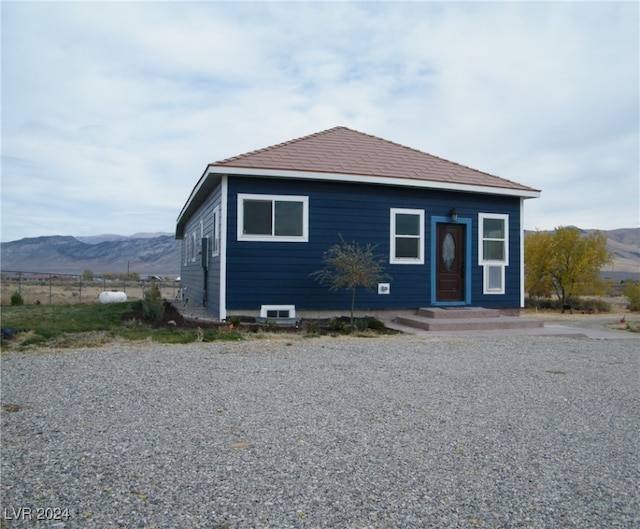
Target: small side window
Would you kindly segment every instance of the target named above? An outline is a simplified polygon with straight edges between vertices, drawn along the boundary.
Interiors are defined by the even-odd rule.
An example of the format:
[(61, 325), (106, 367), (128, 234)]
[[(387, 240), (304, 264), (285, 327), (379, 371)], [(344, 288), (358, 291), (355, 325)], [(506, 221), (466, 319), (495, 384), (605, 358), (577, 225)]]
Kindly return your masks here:
[(216, 206), (213, 211), (213, 230), (211, 244), (211, 255), (214, 257), (219, 255), (220, 241), (220, 207)]
[(505, 267), (497, 265), (484, 265), (484, 294), (504, 294), (505, 290), (504, 281)]
[(190, 254), (189, 258), (191, 262), (195, 262), (196, 258), (197, 250), (197, 238), (196, 233), (194, 230), (191, 235)]

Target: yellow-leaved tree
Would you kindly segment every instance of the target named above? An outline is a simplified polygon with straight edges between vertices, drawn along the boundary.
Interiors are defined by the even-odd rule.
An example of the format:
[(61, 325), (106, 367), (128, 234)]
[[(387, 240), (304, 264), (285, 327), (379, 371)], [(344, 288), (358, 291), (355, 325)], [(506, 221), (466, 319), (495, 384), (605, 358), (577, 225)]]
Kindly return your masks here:
[(597, 231), (584, 235), (576, 227), (560, 227), (551, 232), (533, 232), (525, 238), (525, 288), (531, 297), (548, 297), (553, 291), (561, 303), (563, 312), (570, 307), (572, 298), (584, 294), (602, 292), (604, 285), (600, 275), (601, 268), (612, 259), (606, 248), (606, 237)]

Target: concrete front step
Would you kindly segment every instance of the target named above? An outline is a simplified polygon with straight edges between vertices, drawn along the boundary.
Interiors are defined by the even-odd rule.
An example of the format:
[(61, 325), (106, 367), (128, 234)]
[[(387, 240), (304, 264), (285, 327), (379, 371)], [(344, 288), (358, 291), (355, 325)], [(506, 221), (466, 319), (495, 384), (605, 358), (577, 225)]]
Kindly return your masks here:
[[(540, 328), (544, 325), (542, 321), (525, 319), (518, 316), (503, 316), (497, 311), (489, 311), (494, 314), (488, 314), (489, 309), (483, 309), (469, 310), (465, 316), (458, 314), (450, 318), (443, 317), (436, 309), (422, 309), (415, 315), (404, 315), (396, 317), (394, 321), (398, 324), (429, 331), (439, 332), (452, 331), (484, 331), (506, 329), (523, 329)], [(436, 310), (437, 316), (429, 316), (431, 310)], [(438, 309), (444, 312), (456, 312), (448, 310)], [(478, 318), (477, 313), (481, 314)]]
[(418, 315), (428, 318), (441, 319), (457, 319), (480, 318), (495, 318), (500, 316), (500, 312), (495, 309), (490, 309), (479, 307), (456, 307), (446, 308), (435, 307), (431, 308), (422, 308), (418, 309)]

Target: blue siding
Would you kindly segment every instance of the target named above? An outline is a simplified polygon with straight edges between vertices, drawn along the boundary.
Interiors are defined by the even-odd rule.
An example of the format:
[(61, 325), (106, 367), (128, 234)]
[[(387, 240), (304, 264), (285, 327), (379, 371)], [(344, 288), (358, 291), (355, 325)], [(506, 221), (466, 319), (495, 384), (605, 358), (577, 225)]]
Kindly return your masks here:
[(196, 232), (196, 241), (199, 246), (202, 236), (211, 240), (213, 236), (213, 213), (215, 206), (220, 205), (221, 197), (220, 185), (218, 186), (188, 221), (185, 226), (184, 237), (182, 241), (181, 272), (181, 288), (185, 289), (185, 296), (190, 304), (197, 306), (205, 306), (213, 313), (218, 315), (220, 310), (220, 256), (212, 257), (210, 244), (207, 249), (208, 255), (206, 273), (206, 284), (207, 288), (205, 294), (205, 269), (202, 265), (202, 258), (199, 249), (194, 261), (190, 260), (187, 254), (193, 232)]
[[(321, 268), (323, 253), (332, 245), (338, 243), (340, 234), (348, 242), (377, 244), (376, 253), (384, 256), (386, 273), (392, 276), (390, 294), (383, 295), (358, 289), (356, 304), (359, 309), (402, 309), (429, 306), (431, 298), (431, 216), (445, 217), (453, 206), (461, 218), (471, 219), (471, 277), (471, 305), (517, 307), (520, 301), (520, 248), (519, 231), (520, 198), (358, 184), (288, 180), (271, 178), (230, 177), (228, 199), (227, 310), (258, 310), (262, 304), (295, 304), (298, 310), (347, 310), (350, 306), (349, 292), (331, 292), (308, 275)], [(309, 195), (309, 242), (259, 242), (237, 241), (237, 193)], [(478, 216), (479, 212), (509, 214), (510, 264), (506, 271), (506, 295), (484, 295), (482, 285), (482, 267), (478, 266)], [(389, 264), (390, 208), (424, 209), (425, 213), (425, 261), (423, 265)]]

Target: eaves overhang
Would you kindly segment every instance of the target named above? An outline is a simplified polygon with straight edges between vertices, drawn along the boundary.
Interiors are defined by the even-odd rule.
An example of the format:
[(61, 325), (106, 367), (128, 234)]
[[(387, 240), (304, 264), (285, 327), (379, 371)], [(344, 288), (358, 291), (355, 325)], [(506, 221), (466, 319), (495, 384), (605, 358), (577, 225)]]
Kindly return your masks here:
[(529, 198), (536, 198), (540, 196), (540, 190), (523, 187), (504, 187), (466, 184), (405, 177), (396, 177), (335, 173), (325, 173), (305, 171), (260, 169), (253, 168), (210, 166), (209, 173), (215, 173), (242, 176), (250, 176), (297, 179), (374, 184), (401, 187), (410, 187), (465, 192), (500, 195)]
[(176, 229), (175, 238), (179, 240), (184, 237), (184, 230), (188, 220), (206, 200), (209, 195), (217, 186), (226, 172), (222, 173), (210, 172), (211, 166), (208, 166), (194, 187), (187, 201), (183, 207), (176, 221)]
[(357, 183), (440, 190), (445, 191), (508, 196), (523, 198), (539, 198), (541, 190), (525, 187), (503, 187), (447, 182), (413, 178), (350, 174), (287, 170), (280, 170), (221, 166), (213, 164), (208, 166), (190, 195), (177, 220), (176, 239), (182, 239), (186, 222), (189, 218), (207, 198), (210, 193), (219, 183), (223, 175), (230, 175), (248, 177), (261, 177), (306, 180)]

